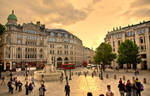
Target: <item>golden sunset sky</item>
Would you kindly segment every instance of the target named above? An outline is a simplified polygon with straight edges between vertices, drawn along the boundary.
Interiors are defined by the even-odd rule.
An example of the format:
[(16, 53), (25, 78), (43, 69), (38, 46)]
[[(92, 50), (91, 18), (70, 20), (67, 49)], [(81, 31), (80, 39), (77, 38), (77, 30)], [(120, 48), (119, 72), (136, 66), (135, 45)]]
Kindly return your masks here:
[(14, 10), (17, 17), (20, 24), (30, 22), (36, 23), (36, 21), (41, 21), (41, 23), (46, 25), (47, 28), (62, 28), (67, 30), (72, 33), (78, 37), (83, 41), (83, 45), (94, 49), (102, 42), (104, 41), (104, 38), (108, 31), (111, 31), (113, 27), (126, 26), (129, 24), (135, 24), (140, 22), (141, 21), (146, 20), (144, 21), (150, 20), (150, 0), (0, 0), (0, 23), (5, 24), (6, 24), (8, 15), (11, 14), (11, 11)]

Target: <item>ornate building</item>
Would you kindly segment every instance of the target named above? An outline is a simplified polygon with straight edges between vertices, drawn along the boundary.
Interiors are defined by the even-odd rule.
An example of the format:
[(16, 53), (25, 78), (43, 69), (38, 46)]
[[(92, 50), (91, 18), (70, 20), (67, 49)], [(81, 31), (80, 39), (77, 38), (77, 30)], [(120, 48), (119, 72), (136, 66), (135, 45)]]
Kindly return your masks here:
[(23, 23), (22, 25), (18, 24), (17, 23), (17, 18), (14, 13), (14, 11), (11, 12), (13, 13), (9, 15), (7, 19), (8, 21), (6, 24), (6, 31), (2, 34), (0, 36), (0, 63), (2, 64), (3, 70), (15, 70), (16, 68), (20, 68), (24, 69), (26, 64), (27, 64), (32, 67), (32, 66), (36, 66), (37, 68), (41, 68), (44, 64), (49, 63), (53, 64), (54, 66), (58, 68), (63, 64), (69, 63), (73, 63), (77, 65), (78, 66), (82, 65), (82, 63), (84, 59), (84, 51), (83, 53), (84, 48), (81, 40), (77, 37), (67, 31), (63, 29), (51, 29), (45, 28), (45, 25), (40, 24), (39, 20), (36, 24), (30, 23), (26, 23), (28, 24)]
[[(150, 21), (145, 21), (147, 22), (143, 21), (145, 22), (134, 25), (129, 25), (126, 27), (113, 29), (113, 31), (107, 33), (107, 34), (105, 38), (105, 42), (109, 43), (112, 46), (113, 52), (118, 53), (118, 48), (121, 43), (122, 42), (123, 42), (127, 39), (131, 40), (137, 44), (139, 48), (140, 55), (142, 58), (142, 63), (140, 64), (138, 64), (138, 68), (145, 69), (150, 69)], [(119, 66), (116, 62), (112, 62), (112, 63), (114, 67)], [(123, 65), (120, 65), (120, 67), (123, 67)], [(134, 66), (130, 66), (131, 68)]]

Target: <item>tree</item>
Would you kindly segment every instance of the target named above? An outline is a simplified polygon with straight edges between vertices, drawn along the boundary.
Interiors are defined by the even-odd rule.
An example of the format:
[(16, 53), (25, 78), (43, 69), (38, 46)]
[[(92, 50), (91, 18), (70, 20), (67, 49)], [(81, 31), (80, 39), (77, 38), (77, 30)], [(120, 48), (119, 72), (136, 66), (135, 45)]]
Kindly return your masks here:
[(100, 64), (101, 61), (102, 63), (102, 67), (104, 71), (105, 69), (105, 65), (110, 65), (112, 61), (116, 58), (116, 54), (114, 53), (112, 53), (112, 49), (111, 45), (110, 45), (106, 43), (101, 43), (96, 50), (96, 53), (94, 57), (94, 61), (98, 64)]
[(4, 25), (0, 24), (0, 35), (4, 32), (6, 28), (5, 27)]
[(137, 43), (135, 43), (130, 40), (125, 40), (125, 42), (121, 43), (119, 47), (118, 54), (117, 63), (120, 65), (127, 64), (127, 69), (131, 67), (131, 65), (132, 63), (135, 70), (137, 65), (137, 64), (141, 62), (141, 57), (139, 55), (138, 46), (135, 44)]

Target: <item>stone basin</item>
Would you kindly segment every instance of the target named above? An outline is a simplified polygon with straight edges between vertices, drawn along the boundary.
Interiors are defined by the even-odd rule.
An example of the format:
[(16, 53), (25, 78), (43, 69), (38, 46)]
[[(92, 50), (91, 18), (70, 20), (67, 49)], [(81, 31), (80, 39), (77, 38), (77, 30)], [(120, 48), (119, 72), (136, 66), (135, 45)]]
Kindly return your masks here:
[(60, 70), (58, 70), (54, 72), (50, 72), (46, 73), (42, 71), (36, 71), (34, 72), (34, 76), (35, 80), (39, 81), (43, 80), (42, 79), (42, 74), (44, 78), (43, 79), (45, 82), (53, 81), (57, 81), (60, 80), (61, 72), (63, 71)]

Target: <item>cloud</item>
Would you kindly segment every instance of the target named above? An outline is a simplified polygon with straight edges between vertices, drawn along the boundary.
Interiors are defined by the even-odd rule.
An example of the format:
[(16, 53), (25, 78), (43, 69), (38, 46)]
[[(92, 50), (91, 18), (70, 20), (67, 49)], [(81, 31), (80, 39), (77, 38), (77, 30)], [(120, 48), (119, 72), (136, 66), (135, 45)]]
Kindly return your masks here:
[(145, 18), (146, 19), (147, 17), (147, 20), (150, 16), (150, 6), (149, 8), (150, 4), (150, 0), (135, 0), (131, 3), (130, 4), (130, 5), (128, 9), (124, 12), (121, 14), (123, 16), (130, 19), (133, 18)]
[(131, 3), (130, 7), (133, 7), (131, 8), (135, 7), (139, 7), (143, 6), (150, 5), (150, 0), (135, 0), (135, 1)]
[[(92, 0), (92, 1), (86, 8), (80, 9), (76, 9), (73, 5), (73, 4), (68, 2), (68, 0), (14, 0), (9, 2), (8, 0), (1, 0), (0, 2), (2, 6), (0, 8), (4, 10), (2, 10), (2, 14), (0, 12), (0, 16), (1, 15), (4, 15), (1, 17), (8, 16), (5, 11), (6, 10), (7, 12), (13, 9), (14, 9), (16, 13), (16, 15), (18, 11), (19, 12), (19, 16), (17, 15), (17, 17), (21, 18), (22, 21), (28, 20), (32, 21), (39, 20), (43, 22), (44, 23), (55, 24), (57, 23), (63, 25), (70, 25), (80, 21), (85, 20), (88, 16), (93, 10), (92, 10), (94, 5), (101, 1), (102, 0)], [(8, 6), (7, 8), (4, 6)], [(23, 16), (25, 17), (20, 17)], [(3, 14), (4, 13), (6, 14)], [(29, 18), (31, 19), (28, 19)]]
[[(75, 9), (75, 7), (70, 3), (66, 1), (68, 0), (41, 0), (43, 1), (38, 3), (40, 4), (34, 4), (36, 3), (32, 2), (28, 5), (30, 5), (30, 9), (33, 10), (34, 13), (42, 15), (47, 18), (46, 23), (50, 23), (53, 24), (58, 23), (64, 25), (68, 25), (73, 24), (79, 21), (86, 19), (91, 12), (92, 11), (92, 7), (101, 0), (93, 0), (93, 2), (91, 4), (87, 5), (87, 8), (81, 9)], [(34, 0), (36, 1), (38, 0)]]

